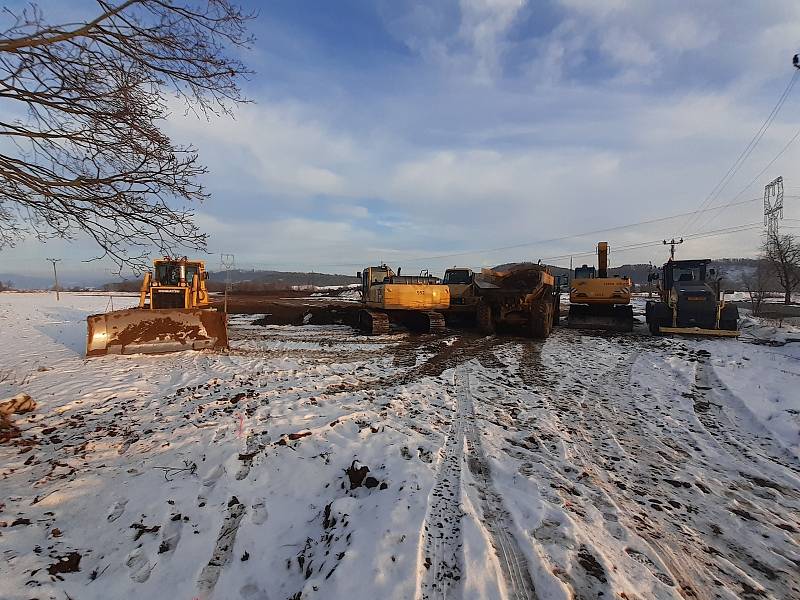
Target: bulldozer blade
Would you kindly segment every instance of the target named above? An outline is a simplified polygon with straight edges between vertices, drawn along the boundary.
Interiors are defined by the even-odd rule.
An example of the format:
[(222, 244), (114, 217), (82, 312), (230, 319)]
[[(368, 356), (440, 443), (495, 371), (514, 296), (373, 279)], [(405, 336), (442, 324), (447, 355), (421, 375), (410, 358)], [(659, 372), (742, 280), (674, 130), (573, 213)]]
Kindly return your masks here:
[(690, 335), (707, 336), (730, 337), (737, 337), (740, 335), (740, 331), (736, 330), (731, 330), (695, 327), (667, 327), (661, 326), (658, 333), (667, 334)]
[(223, 349), (228, 347), (226, 322), (228, 317), (225, 313), (206, 309), (130, 309), (89, 316), (87, 320), (87, 356), (96, 356), (110, 354), (163, 353), (184, 350)]

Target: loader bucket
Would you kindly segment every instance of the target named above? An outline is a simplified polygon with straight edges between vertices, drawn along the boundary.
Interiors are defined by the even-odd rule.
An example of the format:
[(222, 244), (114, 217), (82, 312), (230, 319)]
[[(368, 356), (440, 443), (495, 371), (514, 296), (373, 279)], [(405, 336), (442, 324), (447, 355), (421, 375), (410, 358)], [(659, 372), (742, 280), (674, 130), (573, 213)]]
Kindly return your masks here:
[(110, 354), (161, 353), (186, 350), (215, 349), (225, 349), (228, 344), (226, 324), (227, 317), (226, 313), (205, 309), (130, 309), (89, 316), (87, 320), (87, 356), (96, 356)]

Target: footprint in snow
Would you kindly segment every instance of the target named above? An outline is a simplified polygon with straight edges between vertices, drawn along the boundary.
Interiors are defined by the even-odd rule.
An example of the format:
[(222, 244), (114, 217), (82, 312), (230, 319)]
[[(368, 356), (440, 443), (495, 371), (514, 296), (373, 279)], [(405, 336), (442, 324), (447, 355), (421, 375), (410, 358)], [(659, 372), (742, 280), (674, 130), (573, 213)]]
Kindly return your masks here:
[(247, 583), (239, 590), (240, 596), (243, 600), (269, 600), (269, 597), (265, 591), (253, 583)]
[(183, 523), (181, 514), (176, 514), (161, 528), (162, 534), (162, 538), (159, 547), (158, 554), (171, 554), (175, 549), (181, 537), (181, 534)]
[(259, 499), (252, 505), (253, 511), (251, 519), (254, 525), (258, 525), (262, 524), (266, 521), (268, 517), (268, 513), (264, 499)]
[(216, 484), (218, 480), (224, 472), (224, 467), (220, 464), (218, 464), (207, 474), (203, 481), (203, 487), (213, 488)]
[(110, 512), (107, 517), (107, 520), (110, 522), (116, 521), (120, 517), (124, 511), (128, 500), (120, 500), (113, 505)]
[(130, 578), (138, 583), (144, 583), (149, 577), (153, 567), (146, 555), (141, 548), (137, 548), (128, 555), (126, 562), (126, 565), (131, 569)]

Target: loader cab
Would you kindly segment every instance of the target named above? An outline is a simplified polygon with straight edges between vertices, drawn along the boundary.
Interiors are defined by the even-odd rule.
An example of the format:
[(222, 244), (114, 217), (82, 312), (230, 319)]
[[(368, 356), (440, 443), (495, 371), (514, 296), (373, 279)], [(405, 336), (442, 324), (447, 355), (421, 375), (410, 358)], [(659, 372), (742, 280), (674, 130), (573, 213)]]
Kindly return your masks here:
[(585, 264), (581, 266), (574, 269), (574, 279), (592, 279), (596, 278), (596, 270), (594, 266), (589, 266)]

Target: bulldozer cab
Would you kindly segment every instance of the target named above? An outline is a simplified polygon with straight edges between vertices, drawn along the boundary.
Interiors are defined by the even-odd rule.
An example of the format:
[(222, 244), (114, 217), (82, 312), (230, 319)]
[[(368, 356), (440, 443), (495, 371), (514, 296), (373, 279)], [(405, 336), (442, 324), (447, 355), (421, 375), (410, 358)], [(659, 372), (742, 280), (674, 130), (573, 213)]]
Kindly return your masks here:
[(192, 261), (185, 258), (179, 259), (164, 258), (155, 260), (152, 272), (146, 274), (142, 285), (140, 299), (140, 307), (152, 309), (200, 308), (208, 306), (209, 300), (205, 283), (208, 276), (202, 261)]
[(575, 268), (574, 273), (574, 279), (592, 279), (596, 277), (596, 270), (594, 266), (589, 266), (585, 264)]

